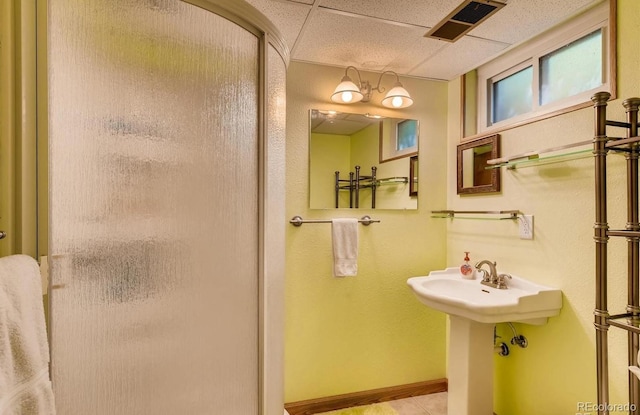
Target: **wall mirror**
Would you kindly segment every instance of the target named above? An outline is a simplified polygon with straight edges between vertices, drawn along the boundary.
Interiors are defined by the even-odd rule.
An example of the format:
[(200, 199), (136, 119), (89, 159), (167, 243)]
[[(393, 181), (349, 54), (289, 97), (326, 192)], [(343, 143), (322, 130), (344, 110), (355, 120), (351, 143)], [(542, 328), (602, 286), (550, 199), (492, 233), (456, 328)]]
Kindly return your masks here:
[(411, 168), (411, 157), (418, 156), (419, 125), (417, 120), (383, 117), (366, 114), (358, 114), (312, 109), (309, 114), (310, 118), (309, 138), (310, 142), (309, 167), (310, 209), (354, 208), (367, 209), (417, 209), (417, 192), (410, 186)]
[(470, 194), (500, 192), (500, 167), (490, 166), (487, 163), (488, 160), (495, 159), (500, 157), (500, 145), (499, 134), (492, 135), (457, 145), (457, 194)]

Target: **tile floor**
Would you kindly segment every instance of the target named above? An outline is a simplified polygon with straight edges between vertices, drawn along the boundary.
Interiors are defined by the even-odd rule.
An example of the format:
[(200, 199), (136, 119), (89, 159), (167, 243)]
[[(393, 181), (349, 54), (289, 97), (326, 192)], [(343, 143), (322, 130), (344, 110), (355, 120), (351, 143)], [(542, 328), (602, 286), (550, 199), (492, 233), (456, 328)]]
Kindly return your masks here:
[[(399, 415), (447, 415), (447, 392), (443, 392), (426, 395), (386, 402), (385, 408), (389, 406)], [(363, 415), (371, 414), (372, 415), (390, 413), (387, 411), (378, 411), (375, 405), (367, 406), (366, 410), (362, 411)], [(345, 410), (337, 410), (316, 415), (340, 415), (349, 412)]]

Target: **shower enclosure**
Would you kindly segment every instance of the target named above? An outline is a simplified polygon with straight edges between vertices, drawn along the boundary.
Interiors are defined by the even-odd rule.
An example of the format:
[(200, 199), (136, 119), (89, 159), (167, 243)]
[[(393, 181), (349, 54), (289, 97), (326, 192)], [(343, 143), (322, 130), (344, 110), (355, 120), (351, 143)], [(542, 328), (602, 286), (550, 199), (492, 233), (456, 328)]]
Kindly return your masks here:
[(282, 296), (284, 252), (284, 153), (286, 48), (269, 22), (243, 1), (117, 0), (48, 0), (47, 43), (49, 202), (48, 252), (50, 265), (50, 317), (53, 385), (59, 415), (140, 415), (151, 414), (280, 415), (282, 411)]

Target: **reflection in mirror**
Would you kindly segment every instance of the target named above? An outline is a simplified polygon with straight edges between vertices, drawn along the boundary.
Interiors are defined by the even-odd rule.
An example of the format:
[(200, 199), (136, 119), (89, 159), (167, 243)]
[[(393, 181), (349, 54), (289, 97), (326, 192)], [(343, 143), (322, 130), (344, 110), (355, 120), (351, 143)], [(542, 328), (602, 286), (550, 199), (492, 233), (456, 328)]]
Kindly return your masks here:
[(417, 209), (417, 195), (410, 195), (410, 186), (409, 179), (411, 164), (410, 157), (418, 155), (418, 122), (414, 120), (381, 117), (368, 114), (354, 114), (310, 109), (310, 150), (309, 159), (310, 209), (352, 208), (375, 209)]
[(409, 176), (410, 184), (410, 188), (409, 192), (410, 196), (418, 196), (418, 155), (410, 157), (410, 172)]
[(500, 157), (500, 150), (499, 135), (497, 134), (491, 136), (464, 143), (457, 146), (457, 194), (468, 194), (498, 192), (500, 191), (500, 168), (495, 166), (491, 167), (487, 164), (488, 160), (495, 159)]

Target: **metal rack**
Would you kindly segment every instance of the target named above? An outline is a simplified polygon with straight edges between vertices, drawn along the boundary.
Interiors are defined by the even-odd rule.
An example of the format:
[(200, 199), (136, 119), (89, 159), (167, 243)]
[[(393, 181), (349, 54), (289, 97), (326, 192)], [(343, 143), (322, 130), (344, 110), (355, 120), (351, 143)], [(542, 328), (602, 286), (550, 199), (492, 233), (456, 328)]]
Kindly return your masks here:
[[(606, 119), (607, 102), (611, 95), (606, 92), (599, 92), (592, 97), (595, 113), (595, 127), (593, 145), (593, 151), (595, 162), (595, 215), (594, 234), (596, 261), (596, 293), (594, 326), (596, 333), (598, 415), (609, 415), (609, 396), (608, 331), (610, 326), (628, 331), (628, 361), (630, 366), (637, 366), (640, 332), (640, 271), (640, 229), (638, 201), (638, 162), (640, 151), (638, 132), (638, 109), (640, 105), (640, 98), (632, 98), (622, 101), (627, 115), (627, 122), (610, 121)], [(610, 151), (624, 153), (627, 165), (627, 222), (624, 230), (610, 230), (607, 215), (607, 156)], [(622, 237), (627, 239), (627, 286), (627, 303), (625, 313), (610, 315), (607, 302), (608, 270), (607, 266), (608, 252), (608, 241), (610, 237)], [(640, 384), (637, 377), (629, 372), (628, 376), (630, 409), (630, 414), (638, 415), (640, 403)], [(607, 126), (621, 127), (626, 129), (628, 137), (620, 139), (607, 137)]]
[(376, 172), (377, 169), (374, 165), (371, 169), (371, 176), (361, 176), (360, 171), (361, 167), (357, 165), (355, 167), (355, 172), (349, 172), (349, 179), (340, 179), (340, 172), (335, 170), (335, 207), (339, 209), (339, 190), (349, 190), (349, 208), (359, 208), (359, 203), (360, 189), (365, 188), (372, 188), (371, 198), (372, 202), (371, 208), (375, 208), (376, 200), (376, 185), (377, 187)]
[(335, 208), (339, 208), (339, 192), (342, 190), (349, 190), (349, 208), (360, 208), (360, 189), (371, 188), (371, 208), (376, 209), (376, 192), (378, 187), (387, 184), (407, 184), (409, 181), (408, 177), (391, 177), (379, 179), (376, 175), (377, 167), (371, 167), (371, 176), (360, 176), (361, 166), (355, 165), (355, 172), (349, 172), (349, 179), (340, 179), (340, 172), (335, 170)]

